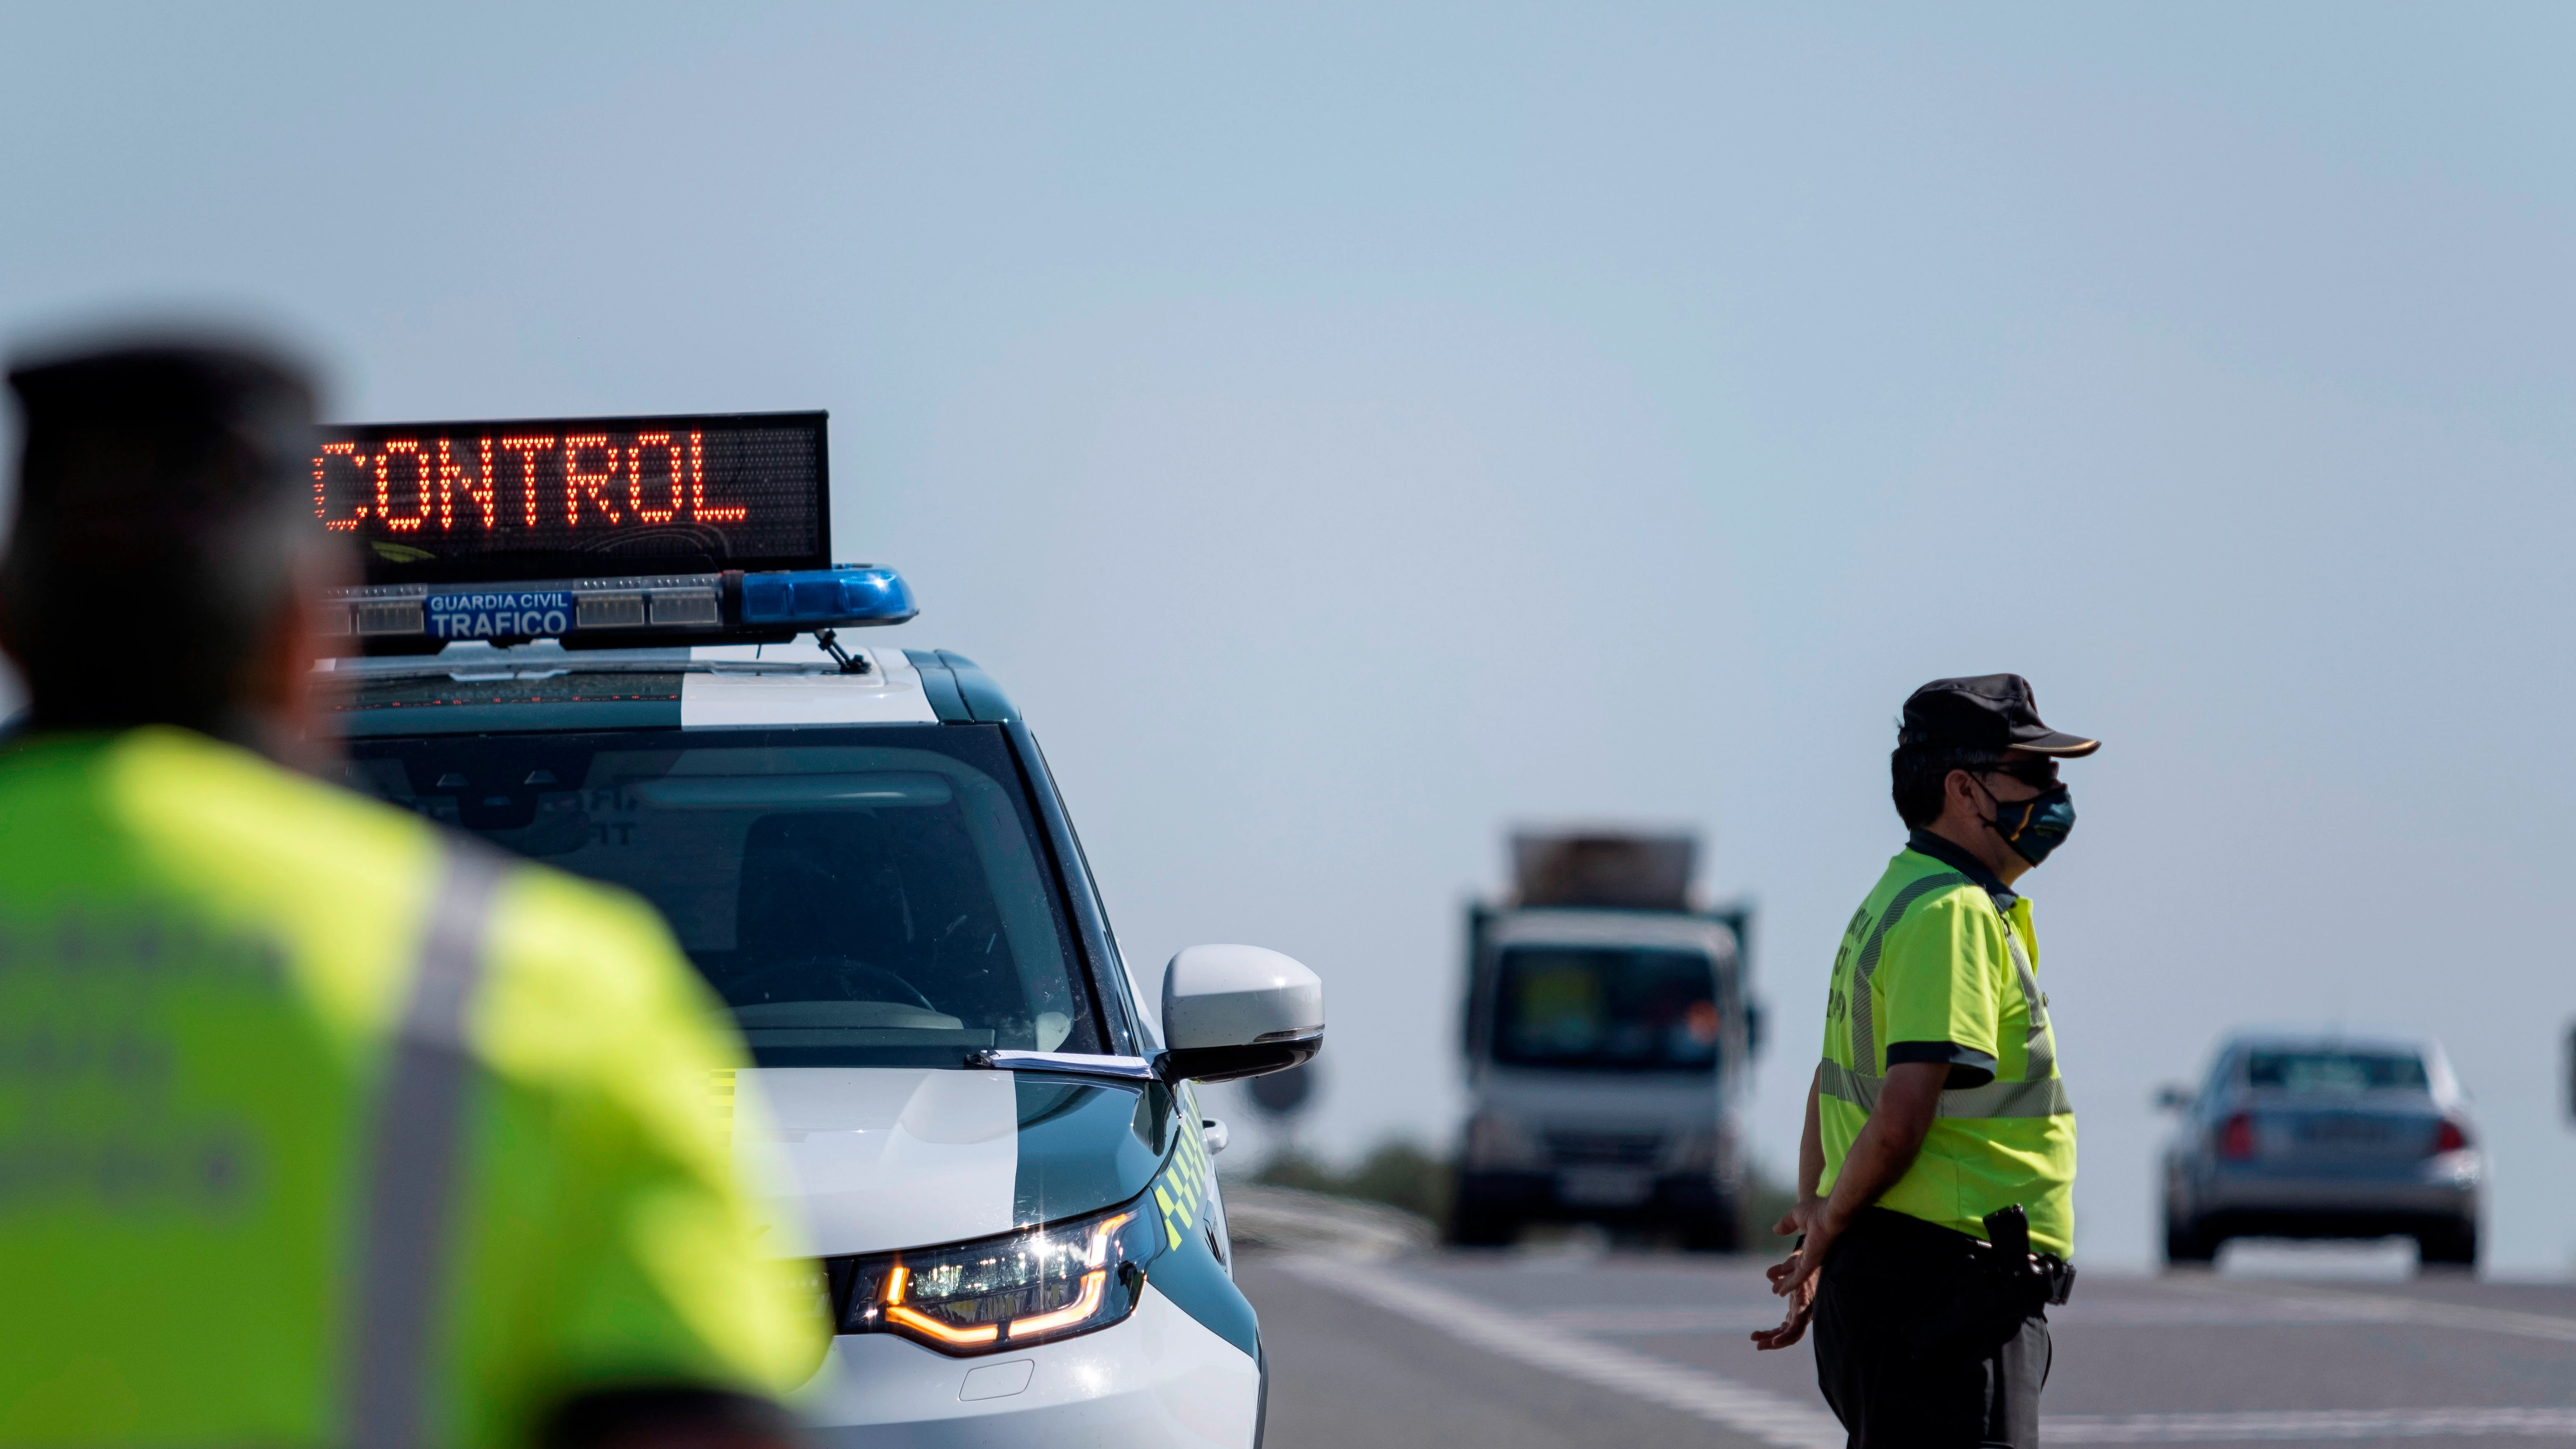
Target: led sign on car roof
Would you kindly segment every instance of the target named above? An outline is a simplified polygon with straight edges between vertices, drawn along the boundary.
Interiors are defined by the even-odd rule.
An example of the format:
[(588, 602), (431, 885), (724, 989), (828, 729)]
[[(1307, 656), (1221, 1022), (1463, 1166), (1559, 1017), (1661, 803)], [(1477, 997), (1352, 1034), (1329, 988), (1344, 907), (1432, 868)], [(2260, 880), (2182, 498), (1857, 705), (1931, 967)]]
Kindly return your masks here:
[(583, 644), (645, 643), (656, 639), (779, 638), (807, 629), (904, 622), (917, 612), (908, 587), (890, 568), (830, 564), (825, 413), (811, 412), (329, 426), (322, 429), (312, 463), (314, 527), (361, 544), (367, 585), (336, 592), (338, 634), (371, 648), (433, 649), (457, 640), (556, 638)]
[(796, 413), (549, 419), (324, 427), (311, 468), (316, 526), (361, 544), (369, 583), (558, 579), (601, 574), (820, 568), (830, 565), (825, 413)]

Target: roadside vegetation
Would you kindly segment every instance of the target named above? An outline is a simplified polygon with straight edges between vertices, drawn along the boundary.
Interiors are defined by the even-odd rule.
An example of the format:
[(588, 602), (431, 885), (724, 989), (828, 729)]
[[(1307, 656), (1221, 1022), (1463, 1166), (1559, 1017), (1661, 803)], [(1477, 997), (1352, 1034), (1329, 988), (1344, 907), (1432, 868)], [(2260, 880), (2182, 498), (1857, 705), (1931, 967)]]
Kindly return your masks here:
[(1448, 1218), (1452, 1184), (1450, 1163), (1409, 1140), (1391, 1139), (1381, 1142), (1349, 1170), (1339, 1170), (1310, 1153), (1301, 1151), (1277, 1153), (1253, 1176), (1255, 1182), (1380, 1203), (1400, 1208), (1444, 1227)]

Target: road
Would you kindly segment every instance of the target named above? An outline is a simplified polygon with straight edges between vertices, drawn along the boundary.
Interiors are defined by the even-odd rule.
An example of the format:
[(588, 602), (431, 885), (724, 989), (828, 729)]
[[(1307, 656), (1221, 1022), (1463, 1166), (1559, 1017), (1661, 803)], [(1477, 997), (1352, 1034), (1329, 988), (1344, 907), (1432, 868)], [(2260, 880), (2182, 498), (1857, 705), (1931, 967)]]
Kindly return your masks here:
[[(1758, 1355), (1745, 1334), (1778, 1319), (1756, 1261), (1613, 1253), (1414, 1253), (1387, 1260), (1253, 1249), (1241, 1254), (1237, 1276), (1261, 1314), (1273, 1374), (1267, 1449), (1713, 1445), (1839, 1446), (1843, 1439), (1817, 1395), (1808, 1348)], [(2274, 1279), (2203, 1272), (2172, 1276), (2086, 1274), (2073, 1303), (2052, 1313), (2056, 1360), (2043, 1404), (2048, 1443), (2576, 1443), (2576, 1285), (2481, 1283), (2462, 1278)]]

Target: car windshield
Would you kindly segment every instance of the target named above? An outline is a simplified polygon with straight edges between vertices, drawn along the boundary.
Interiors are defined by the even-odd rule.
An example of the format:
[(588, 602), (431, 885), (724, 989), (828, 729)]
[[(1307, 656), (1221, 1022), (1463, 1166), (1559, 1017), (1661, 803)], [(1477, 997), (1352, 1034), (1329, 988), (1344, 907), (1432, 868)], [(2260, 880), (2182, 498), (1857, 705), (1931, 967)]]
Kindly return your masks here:
[(2247, 1061), (2248, 1085), (2297, 1093), (2343, 1093), (2385, 1089), (2428, 1090), (2428, 1076), (2422, 1057), (2413, 1053), (2336, 1050), (2287, 1050), (2263, 1049), (2250, 1052)]
[(958, 1065), (965, 1051), (989, 1047), (1098, 1053), (1104, 1050), (1095, 1007), (1076, 972), (1066, 925), (1019, 778), (997, 726), (879, 726), (834, 730), (429, 736), (353, 740), (347, 775), (352, 786), (555, 866), (634, 891), (662, 911), (691, 960), (726, 1003), (761, 1065)]
[(1541, 946), (1521, 946), (1502, 951), (1497, 978), (1494, 1055), (1498, 1062), (1520, 1066), (1601, 1070), (1713, 1070), (1718, 1056), (1719, 1022), (1712, 960), (1704, 953), (1682, 950)]

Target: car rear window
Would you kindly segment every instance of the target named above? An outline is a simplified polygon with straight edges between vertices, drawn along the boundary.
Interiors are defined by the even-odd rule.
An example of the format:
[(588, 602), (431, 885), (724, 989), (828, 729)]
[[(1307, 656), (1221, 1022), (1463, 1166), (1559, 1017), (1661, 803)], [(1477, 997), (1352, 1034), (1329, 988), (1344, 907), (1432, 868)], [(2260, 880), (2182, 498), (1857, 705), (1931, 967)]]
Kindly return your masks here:
[(2395, 1089), (2428, 1090), (2428, 1075), (2420, 1054), (2339, 1050), (2254, 1050), (2247, 1058), (2248, 1085), (2297, 1093), (2335, 1093)]

